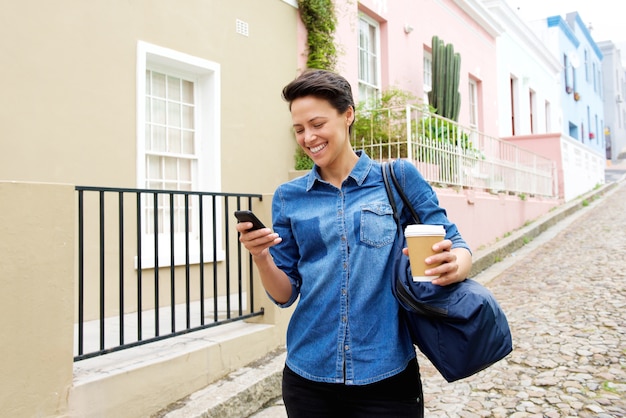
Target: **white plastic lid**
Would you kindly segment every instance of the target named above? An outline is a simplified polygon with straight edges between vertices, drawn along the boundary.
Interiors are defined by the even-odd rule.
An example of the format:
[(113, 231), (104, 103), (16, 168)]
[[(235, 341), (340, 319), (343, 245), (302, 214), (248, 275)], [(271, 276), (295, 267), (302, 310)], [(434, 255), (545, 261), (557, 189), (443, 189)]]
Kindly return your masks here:
[(405, 236), (445, 236), (445, 230), (443, 225), (417, 224), (413, 225), (408, 225), (405, 230)]

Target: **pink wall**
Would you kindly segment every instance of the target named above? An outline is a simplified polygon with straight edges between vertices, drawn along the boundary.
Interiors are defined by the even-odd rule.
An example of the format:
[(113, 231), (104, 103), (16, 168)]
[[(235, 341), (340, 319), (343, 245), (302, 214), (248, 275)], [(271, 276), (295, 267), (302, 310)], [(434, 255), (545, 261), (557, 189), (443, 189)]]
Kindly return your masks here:
[[(498, 136), (497, 121), (497, 75), (495, 38), (490, 33), (494, 32), (493, 28), (486, 29), (471, 18), (451, 0), (388, 0), (365, 0), (358, 2), (350, 0), (336, 0), (336, 12), (339, 21), (336, 36), (341, 54), (337, 70), (349, 79), (354, 88), (356, 95), (358, 82), (358, 12), (360, 11), (379, 22), (381, 31), (381, 83), (384, 89), (391, 86), (412, 92), (419, 98), (423, 97), (423, 51), (425, 47), (430, 48), (432, 36), (437, 35), (447, 43), (452, 43), (461, 56), (461, 78), (459, 88), (462, 98), (460, 123), (466, 126), (469, 122), (468, 85), (470, 76), (479, 82), (482, 93), (481, 104), (480, 130), (491, 136)], [(404, 30), (405, 25), (413, 26), (413, 31), (407, 35)]]
[(558, 206), (563, 201), (555, 199), (527, 198), (523, 201), (519, 196), (500, 193), (496, 195), (487, 192), (468, 190), (458, 192), (453, 189), (442, 189), (435, 189), (442, 207), (446, 208), (448, 216), (458, 227), (461, 233), (473, 251), (477, 251), (480, 247), (495, 243), (498, 239), (502, 239), (505, 235), (522, 227), (547, 213), (554, 207)]
[(557, 187), (556, 194), (561, 198), (565, 196), (564, 176), (565, 178), (562, 160), (561, 133), (553, 133), (551, 134), (542, 134), (522, 136), (517, 136), (502, 138), (504, 140), (512, 143), (522, 148), (542, 156), (555, 162), (557, 179)]

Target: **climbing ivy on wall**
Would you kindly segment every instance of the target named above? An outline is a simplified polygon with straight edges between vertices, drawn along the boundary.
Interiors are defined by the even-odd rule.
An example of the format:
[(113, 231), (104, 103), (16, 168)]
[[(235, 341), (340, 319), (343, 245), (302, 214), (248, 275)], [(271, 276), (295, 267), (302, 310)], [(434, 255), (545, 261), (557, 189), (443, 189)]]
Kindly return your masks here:
[(307, 42), (308, 48), (307, 67), (312, 68), (328, 70), (334, 70), (337, 62), (337, 51), (335, 43), (334, 35), (337, 23), (333, 1), (331, 0), (298, 0), (298, 5), (302, 21), (307, 31)]

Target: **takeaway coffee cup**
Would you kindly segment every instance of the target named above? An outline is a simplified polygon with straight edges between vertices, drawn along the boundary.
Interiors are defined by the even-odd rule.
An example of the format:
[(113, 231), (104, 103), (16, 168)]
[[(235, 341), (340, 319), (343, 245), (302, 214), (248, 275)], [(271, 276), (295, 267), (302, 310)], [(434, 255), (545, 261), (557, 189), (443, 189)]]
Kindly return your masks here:
[(445, 236), (445, 228), (441, 225), (435, 225), (417, 224), (415, 225), (408, 225), (405, 230), (405, 236), (407, 240), (411, 270), (413, 275), (413, 281), (431, 281), (440, 276), (426, 276), (424, 272), (439, 265), (440, 264), (432, 264), (427, 266), (424, 259), (436, 253), (431, 249), (434, 244), (443, 240)]

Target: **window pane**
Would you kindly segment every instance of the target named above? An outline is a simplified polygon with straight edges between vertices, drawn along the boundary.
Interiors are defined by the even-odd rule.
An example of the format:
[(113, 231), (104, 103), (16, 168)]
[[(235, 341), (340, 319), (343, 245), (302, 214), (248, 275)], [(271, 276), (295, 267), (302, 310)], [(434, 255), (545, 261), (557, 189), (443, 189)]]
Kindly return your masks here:
[(150, 95), (152, 91), (151, 86), (151, 71), (147, 70), (146, 71), (145, 83), (146, 95)]
[(194, 129), (194, 107), (186, 105), (183, 105), (182, 108), (183, 113), (182, 116), (182, 127), (186, 129)]
[[(163, 185), (162, 182), (156, 181), (149, 181), (147, 187), (150, 189), (163, 189)], [(153, 201), (151, 195), (148, 197), (150, 197), (149, 201), (151, 206)]]
[(167, 78), (167, 95), (168, 99), (176, 101), (181, 101), (181, 89), (180, 85), (181, 79), (169, 76)]
[(164, 160), (165, 178), (169, 180), (177, 180), (178, 177), (177, 172), (177, 159), (173, 158), (164, 158)]
[(151, 116), (152, 114), (150, 106), (151, 102), (150, 98), (146, 97), (145, 100), (145, 117), (146, 122), (150, 122), (151, 120)]
[(147, 172), (149, 180), (158, 179), (162, 179), (161, 169), (160, 158), (156, 156), (147, 156)]
[(165, 79), (165, 75), (156, 72), (152, 72), (152, 96), (164, 98), (166, 97)]
[(182, 102), (185, 103), (189, 104), (193, 104), (195, 103), (194, 98), (194, 84), (191, 82), (186, 80), (182, 80)]
[(168, 152), (179, 154), (181, 153), (181, 133), (180, 129), (169, 128), (168, 131)]
[(359, 79), (362, 80), (366, 80), (367, 76), (367, 66), (366, 68), (367, 56), (366, 51), (360, 49), (359, 54)]
[(152, 130), (152, 144), (151, 151), (158, 152), (165, 152), (167, 148), (166, 147), (166, 128), (159, 126), (154, 126)]
[(166, 101), (159, 99), (152, 99), (152, 113), (151, 120), (155, 123), (165, 125), (166, 121), (166, 115), (165, 111), (166, 107)]
[(376, 57), (374, 56), (370, 56), (369, 58), (368, 73), (368, 77), (366, 81), (373, 85), (376, 85), (377, 75)]
[[(177, 183), (175, 182), (164, 182), (163, 187), (163, 189), (168, 190), (177, 190)], [(183, 197), (181, 196), (177, 196), (176, 199), (181, 198)]]
[(432, 81), (432, 55), (428, 51), (424, 51), (423, 64), (423, 75), (424, 91), (431, 91)]
[(182, 159), (180, 160), (179, 169), (179, 179), (183, 182), (187, 182), (191, 181), (191, 161), (187, 159)]
[(167, 107), (168, 111), (168, 115), (167, 124), (172, 127), (181, 127), (181, 113), (180, 104), (176, 103), (168, 102)]
[(191, 155), (195, 154), (194, 137), (194, 133), (191, 131), (183, 131), (183, 140), (182, 147), (183, 145), (182, 153), (187, 155)]

